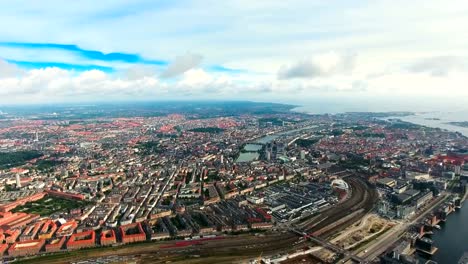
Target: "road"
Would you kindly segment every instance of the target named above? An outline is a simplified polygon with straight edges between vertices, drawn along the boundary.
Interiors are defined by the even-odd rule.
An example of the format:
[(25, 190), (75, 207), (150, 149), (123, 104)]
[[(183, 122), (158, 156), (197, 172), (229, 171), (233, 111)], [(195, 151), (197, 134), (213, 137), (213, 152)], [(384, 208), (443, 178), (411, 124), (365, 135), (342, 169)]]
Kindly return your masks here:
[[(198, 261), (211, 260), (215, 263), (232, 263), (234, 259), (250, 259), (256, 257), (262, 252), (266, 255), (272, 255), (300, 248), (304, 246), (296, 243), (299, 239), (297, 235), (290, 233), (268, 232), (261, 236), (246, 235), (228, 236), (221, 240), (207, 241), (188, 246), (166, 247), (169, 245), (177, 243), (177, 241), (151, 242), (129, 245), (118, 247), (96, 248), (85, 250), (61, 253), (47, 256), (25, 259), (21, 263), (40, 263), (55, 264), (112, 255), (125, 256), (136, 256), (143, 263), (158, 263), (170, 261), (175, 262), (180, 261), (186, 263), (194, 256), (198, 256)], [(346, 180), (353, 189), (351, 197), (342, 203), (323, 212), (318, 217), (324, 220), (317, 225), (305, 224), (311, 232), (331, 227), (321, 235), (321, 240), (340, 229), (344, 228), (372, 209), (376, 198), (376, 192), (362, 180), (358, 178), (347, 178)], [(335, 222), (354, 212), (356, 216), (334, 227)]]
[(305, 237), (309, 240), (325, 248), (331, 249), (332, 250), (337, 253), (344, 255), (345, 262), (342, 259), (342, 263), (345, 263), (346, 261), (351, 259), (359, 263), (365, 263), (365, 260), (359, 257), (354, 255), (350, 252), (326, 240), (312, 235), (308, 235), (305, 233), (299, 230), (295, 229), (291, 229), (292, 232)]
[(427, 216), (427, 214), (431, 212), (438, 206), (445, 201), (448, 196), (447, 194), (443, 194), (432, 204), (416, 217), (414, 219), (405, 221), (398, 225), (394, 227), (368, 245), (366, 248), (359, 249), (354, 252), (357, 256), (365, 258), (368, 262), (373, 260), (383, 253), (398, 240), (403, 233), (412, 225), (419, 222), (423, 217)]

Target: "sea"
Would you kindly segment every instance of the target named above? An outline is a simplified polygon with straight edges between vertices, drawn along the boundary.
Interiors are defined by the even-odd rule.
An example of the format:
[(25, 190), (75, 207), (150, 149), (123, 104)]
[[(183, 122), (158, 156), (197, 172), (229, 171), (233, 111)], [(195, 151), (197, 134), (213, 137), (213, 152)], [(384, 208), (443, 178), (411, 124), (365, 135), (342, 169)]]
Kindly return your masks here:
[(384, 112), (407, 111), (415, 114), (402, 117), (400, 116), (396, 118), (409, 122), (430, 127), (445, 129), (450, 131), (459, 132), (468, 138), (468, 127), (463, 127), (450, 124), (448, 122), (459, 122), (468, 121), (468, 110), (442, 111), (418, 111), (416, 112), (410, 108), (404, 108), (398, 107), (394, 109), (386, 107), (380, 108), (373, 105), (368, 106), (360, 105), (340, 105), (342, 104), (334, 105), (335, 104), (318, 105), (314, 105), (308, 106), (302, 106), (292, 109), (292, 111), (311, 114), (335, 114), (349, 112)]

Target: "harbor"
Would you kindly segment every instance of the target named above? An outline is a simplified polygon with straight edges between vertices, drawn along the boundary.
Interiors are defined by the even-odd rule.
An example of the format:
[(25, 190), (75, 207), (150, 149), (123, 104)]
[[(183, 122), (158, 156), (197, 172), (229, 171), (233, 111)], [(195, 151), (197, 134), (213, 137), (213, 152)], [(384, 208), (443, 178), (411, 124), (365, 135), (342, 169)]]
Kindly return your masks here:
[(419, 257), (423, 260), (431, 260), (440, 263), (468, 263), (468, 262), (461, 262), (465, 253), (468, 252), (468, 244), (466, 239), (468, 236), (468, 230), (464, 227), (468, 221), (468, 208), (464, 201), (465, 197), (461, 198), (457, 198), (445, 204), (428, 218), (423, 225), (420, 226), (420, 236), (418, 245), (416, 250)]

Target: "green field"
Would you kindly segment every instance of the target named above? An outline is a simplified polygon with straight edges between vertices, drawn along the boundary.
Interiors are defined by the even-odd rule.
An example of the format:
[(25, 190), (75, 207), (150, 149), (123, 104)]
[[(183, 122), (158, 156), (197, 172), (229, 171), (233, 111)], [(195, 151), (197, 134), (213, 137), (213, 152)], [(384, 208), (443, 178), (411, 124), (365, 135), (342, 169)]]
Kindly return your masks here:
[(82, 208), (91, 203), (87, 201), (69, 200), (65, 199), (51, 196), (48, 195), (43, 198), (39, 200), (33, 202), (29, 202), (22, 206), (17, 207), (11, 212), (22, 212), (34, 214), (38, 214), (42, 216), (47, 216), (52, 214), (56, 212), (68, 212), (69, 209)]
[(39, 157), (43, 155), (42, 154), (36, 151), (18, 151), (14, 152), (9, 152), (5, 153), (1, 152), (0, 155), (0, 170), (2, 169), (6, 169), (25, 164), (28, 161)]

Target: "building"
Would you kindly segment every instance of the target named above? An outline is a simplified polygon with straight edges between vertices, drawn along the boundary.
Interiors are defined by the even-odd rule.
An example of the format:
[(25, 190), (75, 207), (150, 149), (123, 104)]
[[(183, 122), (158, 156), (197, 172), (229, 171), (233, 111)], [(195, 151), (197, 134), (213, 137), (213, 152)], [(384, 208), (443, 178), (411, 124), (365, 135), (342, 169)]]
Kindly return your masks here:
[(252, 196), (248, 196), (247, 198), (247, 202), (248, 201), (253, 204), (262, 204), (264, 202), (264, 198), (262, 197)]
[(57, 252), (61, 250), (64, 246), (66, 239), (66, 238), (64, 235), (63, 237), (50, 240), (47, 244), (46, 243), (45, 249), (47, 253), (53, 252)]
[(161, 218), (157, 220), (151, 228), (151, 240), (158, 240), (168, 238), (170, 237), (170, 233), (169, 230), (163, 220)]
[(401, 219), (406, 219), (415, 214), (416, 210), (415, 206), (413, 206), (407, 205), (409, 206), (402, 205), (398, 205), (396, 208), (396, 216)]
[(40, 193), (38, 193), (25, 197), (21, 198), (13, 202), (7, 204), (1, 205), (0, 206), (0, 212), (7, 212), (19, 206), (26, 204), (24, 203), (36, 201), (41, 199), (47, 194), (43, 192)]
[(20, 236), (21, 232), (21, 230), (17, 229), (10, 229), (5, 231), (4, 230), (5, 239), (6, 243), (11, 244), (15, 243), (19, 236)]
[(429, 174), (428, 173), (424, 173), (411, 171), (406, 171), (405, 175), (407, 180), (427, 180), (431, 178)]
[(172, 213), (172, 211), (168, 209), (155, 208), (151, 211), (150, 215), (150, 219), (152, 220), (164, 217), (166, 216), (170, 216)]
[(433, 193), (430, 191), (426, 191), (428, 192), (422, 193), (419, 195), (414, 199), (415, 203), (417, 209), (419, 209), (426, 203), (433, 198)]
[(252, 229), (271, 229), (273, 226), (274, 225), (270, 222), (260, 222), (256, 223), (252, 223), (251, 226)]
[(66, 245), (68, 249), (72, 250), (85, 248), (94, 247), (96, 238), (94, 229), (93, 230), (83, 232), (79, 233), (72, 234), (68, 241)]
[(20, 175), (18, 174), (16, 174), (16, 186), (17, 188), (21, 188), (21, 182)]
[[(448, 179), (451, 180), (455, 179), (455, 177), (456, 173), (454, 172), (448, 171), (450, 172), (443, 172), (442, 175), (443, 177)], [(459, 169), (459, 166), (458, 167)]]
[(40, 231), (38, 237), (40, 239), (48, 239), (52, 238), (52, 237), (57, 230), (57, 224), (53, 221), (49, 219), (49, 220), (46, 221)]
[(21, 212), (17, 213), (6, 212), (4, 213), (0, 213), (0, 227), (1, 227), (5, 230), (24, 226), (38, 218), (39, 218), (39, 216), (30, 214), (22, 213)]
[(448, 186), (448, 184), (447, 180), (443, 179), (437, 179), (439, 180), (435, 180), (434, 183), (435, 187), (439, 189), (440, 190), (446, 190)]
[(383, 215), (386, 216), (389, 214), (391, 207), (389, 202), (385, 200), (382, 200), (378, 202), (377, 206), (378, 212)]
[(124, 225), (119, 228), (122, 238), (122, 243), (131, 243), (135, 242), (144, 241), (146, 240), (146, 235), (140, 222), (136, 222), (138, 223), (135, 223)]
[(21, 241), (35, 240), (37, 234), (41, 228), (43, 224), (43, 222), (38, 222), (33, 225), (30, 225), (25, 228), (19, 239)]
[(85, 196), (81, 194), (76, 194), (64, 192), (57, 191), (51, 190), (46, 190), (46, 193), (52, 196), (55, 196), (61, 198), (73, 200), (84, 200), (85, 198)]
[(110, 230), (104, 230), (101, 232), (100, 239), (100, 243), (102, 246), (106, 246), (114, 244), (117, 242), (115, 231), (112, 229), (108, 229)]
[(305, 159), (306, 154), (305, 150), (301, 150), (300, 153), (300, 159), (303, 160)]
[(57, 237), (68, 236), (72, 235), (78, 226), (77, 222), (73, 221), (71, 221), (61, 225), (57, 231), (56, 234)]
[(411, 186), (407, 183), (400, 183), (396, 185), (393, 189), (394, 192), (398, 193), (402, 193), (409, 189), (410, 187)]
[(389, 178), (381, 178), (376, 180), (376, 185), (381, 187), (385, 187), (392, 188), (396, 186), (397, 185), (397, 181), (395, 179)]
[(0, 244), (0, 256), (3, 256), (6, 251), (7, 250), (9, 245), (4, 243)]
[(35, 240), (29, 240), (15, 243), (9, 248), (8, 253), (10, 256), (14, 257), (21, 256), (34, 255), (39, 253), (45, 244), (45, 240), (39, 239)]

